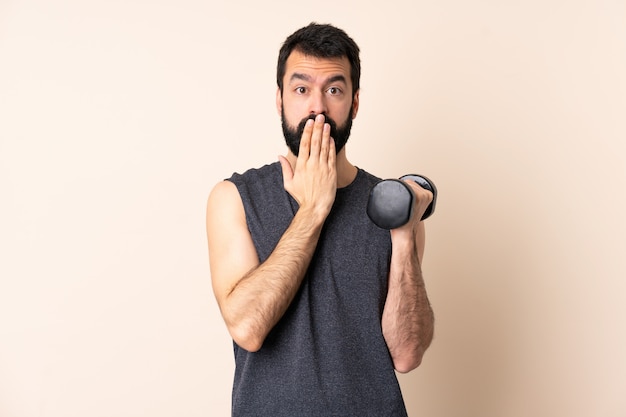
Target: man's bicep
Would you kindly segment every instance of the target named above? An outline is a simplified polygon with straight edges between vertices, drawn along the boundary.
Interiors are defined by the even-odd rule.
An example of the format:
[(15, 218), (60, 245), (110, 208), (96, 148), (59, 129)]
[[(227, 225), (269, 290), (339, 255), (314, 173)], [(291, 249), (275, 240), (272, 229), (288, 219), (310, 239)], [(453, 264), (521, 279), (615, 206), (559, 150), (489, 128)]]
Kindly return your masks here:
[(248, 272), (259, 264), (258, 257), (249, 231), (247, 227), (243, 204), (235, 185), (229, 181), (224, 181), (217, 184), (210, 194), (207, 205), (206, 222), (208, 244), (211, 275), (213, 290), (218, 302), (222, 308), (225, 300), (240, 279)]

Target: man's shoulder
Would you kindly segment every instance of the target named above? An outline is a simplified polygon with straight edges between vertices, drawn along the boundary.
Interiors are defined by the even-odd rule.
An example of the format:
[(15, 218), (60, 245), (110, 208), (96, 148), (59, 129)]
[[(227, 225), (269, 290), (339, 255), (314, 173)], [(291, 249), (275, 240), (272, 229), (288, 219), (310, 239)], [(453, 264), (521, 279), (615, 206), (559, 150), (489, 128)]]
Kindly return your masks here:
[(266, 195), (269, 199), (278, 194), (282, 194), (284, 191), (281, 164), (278, 162), (268, 164), (254, 168), (250, 168), (242, 173), (235, 172), (227, 181), (234, 183), (241, 196), (255, 196), (255, 200), (261, 194)]
[(374, 184), (382, 180), (382, 178), (360, 167), (357, 167), (358, 171), (357, 178), (359, 177), (363, 178), (366, 182), (370, 184)]
[(271, 178), (276, 176), (281, 173), (280, 164), (279, 162), (273, 162), (257, 167), (248, 168), (248, 169), (242, 172), (234, 172), (230, 179), (233, 180), (242, 179), (240, 180), (257, 179), (262, 179)]

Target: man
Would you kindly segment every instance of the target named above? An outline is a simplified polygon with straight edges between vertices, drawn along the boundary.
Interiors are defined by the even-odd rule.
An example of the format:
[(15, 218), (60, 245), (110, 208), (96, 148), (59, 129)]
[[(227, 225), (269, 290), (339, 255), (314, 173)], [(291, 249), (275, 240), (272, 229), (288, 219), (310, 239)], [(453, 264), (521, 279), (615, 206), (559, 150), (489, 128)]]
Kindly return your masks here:
[(279, 161), (232, 177), (215, 185), (207, 202), (207, 231), (213, 289), (224, 320), (233, 339), (236, 366), (232, 400), (232, 416), (359, 416), (407, 416), (395, 371), (406, 373), (418, 366), (433, 337), (433, 317), (420, 268), (424, 250), (425, 230), (420, 218), (432, 200), (432, 194), (413, 183), (409, 183), (415, 193), (415, 207), (410, 223), (390, 231), (380, 229), (369, 220), (365, 211), (370, 188), (380, 179), (348, 162), (345, 145), (359, 107), (360, 58), (358, 45), (343, 31), (331, 25), (310, 24), (288, 37), (279, 52), (276, 103), (289, 151)]

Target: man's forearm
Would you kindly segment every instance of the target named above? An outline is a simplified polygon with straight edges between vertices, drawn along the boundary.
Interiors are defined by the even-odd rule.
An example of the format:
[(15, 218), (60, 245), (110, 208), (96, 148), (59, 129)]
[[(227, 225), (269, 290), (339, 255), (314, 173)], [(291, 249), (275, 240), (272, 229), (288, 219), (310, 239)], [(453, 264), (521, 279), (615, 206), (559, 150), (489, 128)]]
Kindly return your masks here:
[(394, 246), (391, 262), (387, 297), (383, 314), (382, 323), (383, 333), (396, 369), (400, 372), (408, 372), (420, 365), (422, 356), (432, 341), (434, 330), (434, 317), (426, 291), (417, 250), (414, 239), (407, 243)]
[(260, 349), (266, 336), (284, 314), (298, 290), (315, 251), (323, 223), (315, 222), (307, 212), (299, 210), (268, 259), (249, 272), (236, 283), (228, 294), (223, 314), (235, 342), (246, 350), (253, 351)]

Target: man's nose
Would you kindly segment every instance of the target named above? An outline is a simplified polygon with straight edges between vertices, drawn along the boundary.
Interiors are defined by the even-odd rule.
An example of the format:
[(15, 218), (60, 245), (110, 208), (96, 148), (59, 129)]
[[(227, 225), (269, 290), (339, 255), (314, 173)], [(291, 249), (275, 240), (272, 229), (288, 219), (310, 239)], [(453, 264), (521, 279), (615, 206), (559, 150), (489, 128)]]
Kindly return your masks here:
[(309, 110), (310, 114), (318, 114), (327, 113), (326, 101), (323, 92), (317, 92), (310, 95)]

